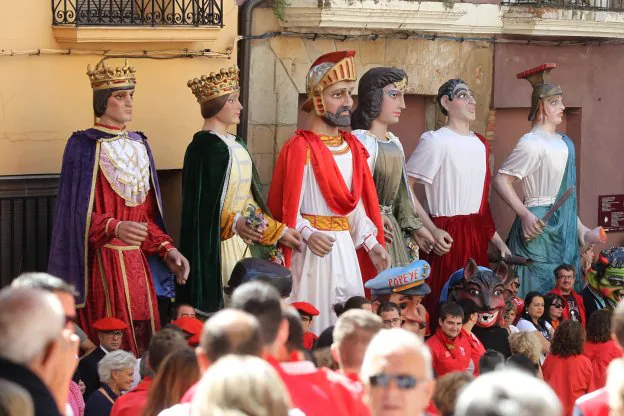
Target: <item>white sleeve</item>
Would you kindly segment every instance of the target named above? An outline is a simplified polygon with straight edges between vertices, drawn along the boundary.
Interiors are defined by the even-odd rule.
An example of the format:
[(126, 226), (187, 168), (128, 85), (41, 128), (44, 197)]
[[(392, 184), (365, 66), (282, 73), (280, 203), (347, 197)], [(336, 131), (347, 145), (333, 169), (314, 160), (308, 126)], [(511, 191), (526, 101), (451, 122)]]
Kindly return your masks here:
[(444, 155), (444, 147), (440, 140), (435, 138), (433, 132), (425, 132), (421, 137), (419, 143), (407, 162), (406, 167), (406, 171), (408, 176), (416, 178), (419, 182), (432, 184), (434, 179), (441, 167)]
[(309, 173), (309, 165), (304, 166), (304, 174), (302, 180), (302, 187), (300, 196), (299, 205), (297, 209), (297, 217), (296, 230), (300, 232), (306, 244), (311, 235), (318, 231), (316, 228), (312, 227), (309, 221), (301, 216), (301, 212), (300, 211), (303, 198), (305, 192), (306, 180)]
[(525, 319), (521, 319), (516, 326), (519, 332), (533, 332), (537, 331), (537, 329), (534, 324)]
[(501, 166), (497, 172), (522, 179), (535, 171), (539, 168), (544, 150), (542, 143), (531, 134), (527, 134), (522, 137), (514, 149)]
[(361, 198), (355, 209), (347, 217), (349, 222), (351, 235), (356, 249), (363, 245), (367, 252), (373, 249), (378, 243), (376, 238), (377, 234), (377, 228), (370, 218), (366, 214)]

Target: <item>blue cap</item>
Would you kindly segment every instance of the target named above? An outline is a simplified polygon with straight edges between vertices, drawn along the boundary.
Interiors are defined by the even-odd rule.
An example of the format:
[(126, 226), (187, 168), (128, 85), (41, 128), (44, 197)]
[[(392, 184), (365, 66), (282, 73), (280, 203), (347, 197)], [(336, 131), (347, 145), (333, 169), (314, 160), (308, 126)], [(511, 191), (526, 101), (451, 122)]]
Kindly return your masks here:
[[(445, 304), (448, 300), (448, 296), (451, 288), (456, 285), (459, 281), (463, 279), (464, 271), (463, 267), (452, 274), (448, 280), (445, 284), (441, 292), (439, 300), (439, 304)], [(482, 266), (478, 266), (478, 271), (488, 271), (492, 272), (492, 270), (488, 268)]]
[(424, 281), (429, 277), (431, 269), (429, 264), (423, 260), (418, 260), (404, 267), (397, 267), (385, 270), (372, 279), (366, 282), (365, 287), (371, 290), (372, 296), (385, 295), (395, 293), (399, 293), (409, 295), (424, 296), (431, 293), (431, 289)]

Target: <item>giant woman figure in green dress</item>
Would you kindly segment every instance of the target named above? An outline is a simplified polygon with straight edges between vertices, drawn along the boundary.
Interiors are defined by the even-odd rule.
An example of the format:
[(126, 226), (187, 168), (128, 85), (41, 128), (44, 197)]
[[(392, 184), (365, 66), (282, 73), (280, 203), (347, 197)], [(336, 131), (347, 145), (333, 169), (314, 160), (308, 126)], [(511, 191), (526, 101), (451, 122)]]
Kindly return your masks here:
[(407, 76), (404, 70), (393, 68), (377, 67), (369, 70), (361, 77), (358, 88), (358, 106), (352, 116), (353, 133), (366, 147), (370, 155), (368, 160), (377, 191), (386, 233), (387, 248), (392, 258), (392, 267), (404, 266), (417, 259), (417, 247), (427, 253), (433, 248), (434, 239), (417, 215), (414, 206), (417, 202), (409, 189), (405, 169), (405, 158), (402, 146), (398, 138), (387, 130), (389, 126), (398, 123), (401, 112), (405, 108), (404, 93), (407, 86)]

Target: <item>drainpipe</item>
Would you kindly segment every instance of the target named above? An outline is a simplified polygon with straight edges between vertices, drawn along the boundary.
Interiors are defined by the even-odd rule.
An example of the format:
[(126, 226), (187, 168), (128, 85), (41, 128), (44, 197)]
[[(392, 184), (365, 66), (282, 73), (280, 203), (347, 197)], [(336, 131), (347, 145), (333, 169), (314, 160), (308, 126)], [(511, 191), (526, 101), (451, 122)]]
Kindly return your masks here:
[[(240, 69), (240, 81), (241, 85), (240, 94), (240, 101), (243, 107), (241, 121), (237, 128), (237, 135), (247, 142), (248, 132), (249, 110), (249, 91), (250, 69), (251, 41), (247, 39), (243, 39), (238, 42), (238, 57), (237, 62)], [(249, 36), (252, 32), (252, 17), (254, 9), (263, 3), (267, 0), (247, 0), (239, 12), (238, 19), (239, 34), (242, 36)]]

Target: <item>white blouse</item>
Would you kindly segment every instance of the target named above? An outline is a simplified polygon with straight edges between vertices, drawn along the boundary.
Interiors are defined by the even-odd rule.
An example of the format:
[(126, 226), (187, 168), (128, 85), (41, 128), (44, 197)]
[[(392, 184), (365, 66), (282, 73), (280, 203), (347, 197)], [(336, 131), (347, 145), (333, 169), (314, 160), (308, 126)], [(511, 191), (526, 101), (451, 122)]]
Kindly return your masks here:
[(430, 216), (449, 216), (466, 215), (478, 213), (480, 209), (487, 166), (485, 158), (486, 150), (480, 139), (473, 133), (466, 135), (461, 135), (446, 127), (437, 130), (424, 133), (406, 165), (407, 176), (416, 178), (419, 182), (424, 183)]
[(516, 177), (521, 180), (524, 193), (524, 205), (529, 207), (549, 205), (555, 202), (564, 175), (568, 157), (568, 149), (561, 135), (556, 133), (551, 134), (537, 127), (523, 136), (497, 172)]

